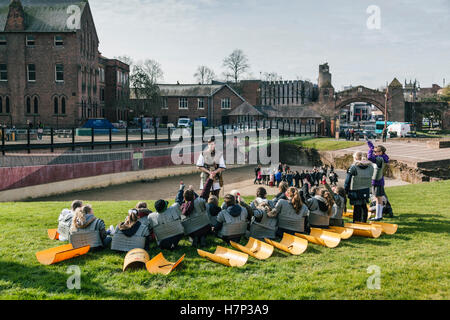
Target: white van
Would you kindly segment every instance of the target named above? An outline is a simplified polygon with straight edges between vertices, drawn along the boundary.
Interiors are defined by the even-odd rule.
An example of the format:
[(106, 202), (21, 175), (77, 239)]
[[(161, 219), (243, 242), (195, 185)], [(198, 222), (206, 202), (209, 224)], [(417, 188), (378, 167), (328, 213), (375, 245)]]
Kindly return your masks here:
[(192, 123), (190, 119), (188, 118), (180, 118), (178, 121), (177, 127), (186, 128), (190, 128), (192, 125)]
[(391, 124), (388, 128), (388, 132), (396, 132), (397, 136), (400, 137), (405, 137), (410, 133), (411, 129), (411, 128), (410, 124), (398, 122), (397, 122), (393, 124)]

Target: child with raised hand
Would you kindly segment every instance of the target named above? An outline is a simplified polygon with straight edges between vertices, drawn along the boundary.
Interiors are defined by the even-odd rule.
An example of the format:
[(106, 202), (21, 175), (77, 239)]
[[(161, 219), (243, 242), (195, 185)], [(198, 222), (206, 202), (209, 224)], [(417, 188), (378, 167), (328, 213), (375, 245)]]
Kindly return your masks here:
[(372, 162), (374, 167), (374, 173), (372, 179), (372, 192), (376, 199), (376, 217), (370, 220), (375, 221), (381, 221), (383, 217), (383, 196), (385, 196), (385, 192), (384, 188), (385, 184), (384, 175), (384, 171), (386, 167), (389, 162), (389, 158), (386, 153), (386, 148), (382, 145), (375, 147), (371, 141), (367, 141), (369, 148), (368, 156), (368, 160)]

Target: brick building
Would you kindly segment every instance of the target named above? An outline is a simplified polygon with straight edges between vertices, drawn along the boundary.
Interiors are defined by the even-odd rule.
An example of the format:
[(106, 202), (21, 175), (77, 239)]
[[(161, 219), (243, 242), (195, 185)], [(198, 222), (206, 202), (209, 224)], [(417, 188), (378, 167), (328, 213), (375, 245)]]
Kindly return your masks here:
[(120, 120), (127, 121), (129, 113), (129, 104), (128, 104), (130, 95), (129, 82), (129, 77), (130, 69), (128, 65), (116, 59), (110, 59), (100, 56), (99, 59), (100, 85), (101, 86), (99, 99), (101, 104), (104, 106), (105, 112), (102, 116), (108, 119), (112, 122), (116, 122)]
[[(89, 3), (82, 0), (14, 0), (10, 1), (0, 0), (0, 122), (23, 127), (29, 120), (36, 125), (40, 120), (45, 126), (64, 127), (78, 126), (90, 117), (101, 117), (108, 114), (108, 68), (116, 68), (117, 62), (105, 59), (100, 62), (99, 41)], [(119, 65), (117, 67), (127, 71), (127, 66)]]
[[(200, 118), (204, 118), (208, 119), (208, 123), (215, 125), (222, 124), (227, 124), (229, 120), (228, 114), (233, 110), (245, 102), (245, 99), (241, 96), (227, 84), (204, 85), (198, 84), (160, 84), (159, 87), (161, 98), (161, 106), (155, 112), (147, 114), (144, 116), (156, 117), (160, 118), (162, 124), (173, 123), (176, 125), (180, 118), (189, 118), (193, 121)], [(132, 88), (130, 99), (136, 100), (135, 92)]]

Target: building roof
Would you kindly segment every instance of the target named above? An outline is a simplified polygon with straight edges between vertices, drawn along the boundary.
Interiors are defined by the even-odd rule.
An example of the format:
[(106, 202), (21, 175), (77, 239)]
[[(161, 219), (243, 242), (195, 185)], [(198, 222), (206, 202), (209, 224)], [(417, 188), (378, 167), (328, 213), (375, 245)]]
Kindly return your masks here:
[[(82, 15), (85, 8), (89, 3), (85, 0), (21, 0), (25, 15), (25, 23), (26, 29), (22, 32), (73, 32), (76, 30), (68, 28), (67, 24), (68, 20), (73, 14), (68, 9), (70, 5), (77, 5), (80, 9), (80, 14)], [(0, 32), (4, 32), (8, 16), (10, 0), (0, 0)]]
[(159, 86), (162, 96), (169, 97), (208, 97), (213, 95), (224, 87), (226, 85), (202, 85), (196, 84), (198, 85), (192, 84), (160, 84)]
[[(243, 101), (246, 101), (234, 90), (229, 86), (225, 84), (206, 85), (204, 84), (159, 84), (160, 94), (163, 97), (212, 97), (221, 90), (226, 87), (230, 89), (237, 96)], [(134, 92), (135, 91), (132, 87), (131, 91), (132, 93), (131, 99), (136, 99)]]
[(399, 87), (403, 88), (403, 85), (399, 82), (397, 78), (393, 78), (395, 79), (390, 83), (389, 87)]
[(266, 116), (263, 113), (249, 103), (247, 102), (245, 102), (243, 103), (228, 114), (230, 116), (240, 116), (244, 115), (257, 116)]

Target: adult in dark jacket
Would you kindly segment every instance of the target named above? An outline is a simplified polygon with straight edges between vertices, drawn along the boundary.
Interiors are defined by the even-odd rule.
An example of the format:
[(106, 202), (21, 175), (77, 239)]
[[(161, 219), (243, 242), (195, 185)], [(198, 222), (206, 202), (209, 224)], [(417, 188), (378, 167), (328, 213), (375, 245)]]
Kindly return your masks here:
[(296, 171), (294, 176), (295, 186), (296, 188), (300, 188), (301, 175), (300, 174), (298, 171)]
[(354, 206), (353, 221), (356, 222), (367, 222), (368, 215), (367, 204), (370, 198), (370, 191), (371, 181), (374, 170), (370, 162), (362, 160), (363, 152), (356, 152), (354, 155), (354, 162), (348, 171), (344, 187), (350, 201), (350, 204)]

